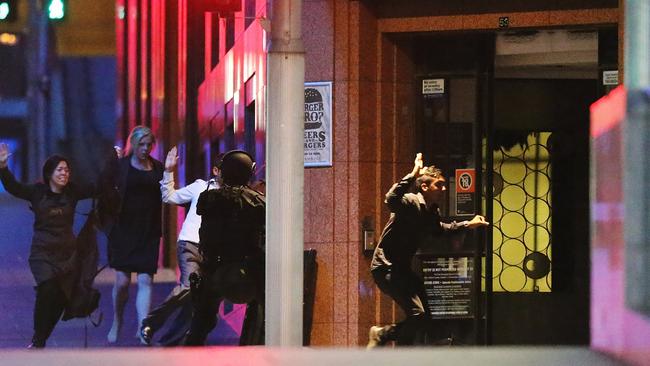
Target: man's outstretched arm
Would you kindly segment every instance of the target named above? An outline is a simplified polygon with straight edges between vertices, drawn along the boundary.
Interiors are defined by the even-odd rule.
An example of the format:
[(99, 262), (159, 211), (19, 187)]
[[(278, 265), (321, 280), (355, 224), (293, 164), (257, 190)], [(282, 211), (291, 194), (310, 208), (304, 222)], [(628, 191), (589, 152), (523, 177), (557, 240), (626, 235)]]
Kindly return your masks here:
[(489, 226), (489, 222), (486, 221), (484, 217), (480, 215), (476, 215), (470, 220), (459, 222), (445, 223), (441, 222), (440, 225), (444, 231), (452, 231), (464, 228), (473, 229), (477, 229), (475, 228)]

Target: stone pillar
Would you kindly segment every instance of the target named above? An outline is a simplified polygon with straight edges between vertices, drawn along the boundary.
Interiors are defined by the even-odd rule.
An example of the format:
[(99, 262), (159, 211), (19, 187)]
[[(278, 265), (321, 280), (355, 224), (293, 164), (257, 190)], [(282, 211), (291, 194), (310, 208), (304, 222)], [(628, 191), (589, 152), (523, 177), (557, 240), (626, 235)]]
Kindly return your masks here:
[(646, 87), (650, 85), (650, 52), (650, 2), (643, 0), (625, 0), (625, 36), (624, 41), (626, 46), (624, 59), (626, 78), (626, 87), (630, 90)]
[(650, 266), (650, 245), (648, 235), (650, 192), (647, 187), (650, 158), (647, 151), (650, 147), (650, 99), (647, 94), (650, 87), (650, 2), (643, 0), (625, 0), (625, 83), (627, 90), (627, 114), (624, 125), (624, 168), (623, 172), (625, 212), (624, 229), (625, 251), (625, 302), (627, 306), (646, 315), (650, 315), (650, 284), (647, 280)]
[(266, 269), (266, 344), (272, 346), (302, 346), (303, 314), (303, 205), (304, 174), (303, 153), (304, 111), (304, 52), (301, 35), (302, 0), (274, 0), (272, 4), (271, 21), (271, 40), (267, 65), (267, 137), (266, 148), (267, 164)]

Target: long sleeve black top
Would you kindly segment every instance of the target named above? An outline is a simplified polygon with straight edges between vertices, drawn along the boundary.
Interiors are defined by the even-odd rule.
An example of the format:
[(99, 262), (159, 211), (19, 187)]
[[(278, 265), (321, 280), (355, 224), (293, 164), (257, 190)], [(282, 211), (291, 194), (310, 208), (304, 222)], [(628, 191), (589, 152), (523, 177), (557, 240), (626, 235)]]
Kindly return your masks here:
[(380, 267), (392, 267), (396, 269), (410, 269), (412, 260), (417, 250), (425, 240), (433, 235), (439, 235), (446, 231), (456, 230), (465, 226), (455, 222), (449, 224), (441, 222), (438, 205), (427, 206), (421, 193), (407, 193), (416, 178), (409, 174), (393, 185), (386, 195), (385, 202), (392, 213), (382, 233), (378, 244), (374, 252), (371, 264), (371, 271)]
[(76, 247), (73, 225), (75, 209), (78, 201), (95, 196), (96, 190), (94, 186), (80, 187), (70, 182), (61, 193), (53, 193), (48, 185), (43, 183), (25, 184), (18, 182), (8, 168), (2, 168), (0, 172), (0, 179), (6, 190), (15, 197), (29, 201), (34, 214), (33, 235), (29, 259), (30, 268), (37, 283), (68, 273), (73, 269), (73, 259)]

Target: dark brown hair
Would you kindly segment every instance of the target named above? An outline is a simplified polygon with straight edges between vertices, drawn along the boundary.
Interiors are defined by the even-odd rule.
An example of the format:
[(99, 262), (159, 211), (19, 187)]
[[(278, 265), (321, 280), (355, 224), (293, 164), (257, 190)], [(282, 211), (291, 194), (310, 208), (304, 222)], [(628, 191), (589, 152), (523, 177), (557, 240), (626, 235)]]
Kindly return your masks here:
[(42, 169), (42, 173), (43, 183), (48, 183), (54, 171), (58, 167), (59, 163), (63, 161), (67, 163), (69, 170), (70, 168), (70, 163), (67, 158), (60, 155), (51, 155), (45, 162)]
[(438, 179), (442, 177), (442, 171), (434, 165), (429, 166), (425, 167), (421, 170), (421, 174), (416, 180), (417, 191), (420, 191), (422, 183), (429, 185), (434, 179)]

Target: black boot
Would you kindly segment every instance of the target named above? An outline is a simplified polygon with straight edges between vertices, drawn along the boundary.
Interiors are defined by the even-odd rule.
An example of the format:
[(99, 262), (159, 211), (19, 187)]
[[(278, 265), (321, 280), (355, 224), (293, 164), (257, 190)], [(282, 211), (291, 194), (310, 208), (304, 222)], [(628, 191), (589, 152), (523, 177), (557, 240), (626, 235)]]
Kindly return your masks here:
[(146, 345), (151, 345), (151, 344), (153, 337), (153, 329), (149, 326), (143, 324), (141, 328), (139, 333), (139, 337), (141, 344)]
[(47, 342), (39, 337), (35, 336), (32, 338), (32, 342), (27, 346), (27, 349), (40, 349), (45, 348), (46, 343)]

